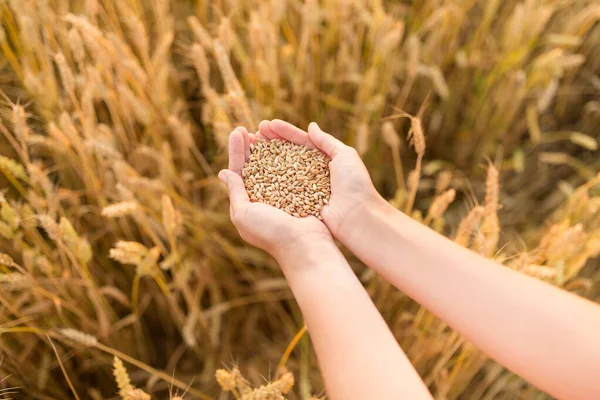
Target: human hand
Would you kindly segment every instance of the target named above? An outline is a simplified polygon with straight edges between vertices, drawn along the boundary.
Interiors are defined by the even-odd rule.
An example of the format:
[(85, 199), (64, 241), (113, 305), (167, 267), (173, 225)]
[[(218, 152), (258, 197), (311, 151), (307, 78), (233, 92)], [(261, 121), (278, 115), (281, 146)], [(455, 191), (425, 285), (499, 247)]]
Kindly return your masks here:
[[(331, 236), (326, 226), (315, 217), (296, 218), (275, 207), (260, 202), (250, 202), (241, 173), (242, 169), (250, 154), (250, 143), (255, 143), (257, 139), (256, 135), (249, 133), (244, 127), (238, 127), (229, 135), (229, 168), (221, 171), (218, 176), (226, 185), (229, 193), (230, 201), (230, 213), (231, 219), (244, 240), (253, 245), (266, 251), (278, 260), (285, 255), (293, 254), (298, 251), (306, 251), (312, 243), (325, 241), (332, 242)], [(269, 136), (263, 139), (270, 140)]]
[(331, 135), (322, 131), (318, 125), (314, 122), (309, 125), (307, 132), (291, 124), (281, 120), (274, 120), (260, 122), (258, 137), (268, 139), (282, 139), (309, 147), (318, 149), (325, 153), (331, 160), (329, 164), (332, 190), (330, 201), (320, 212), (323, 220), (333, 235), (341, 240), (347, 223), (351, 225), (354, 218), (360, 218), (361, 210), (367, 205), (384, 204), (385, 200), (379, 195), (373, 185), (368, 172), (360, 157), (354, 148), (346, 145)]

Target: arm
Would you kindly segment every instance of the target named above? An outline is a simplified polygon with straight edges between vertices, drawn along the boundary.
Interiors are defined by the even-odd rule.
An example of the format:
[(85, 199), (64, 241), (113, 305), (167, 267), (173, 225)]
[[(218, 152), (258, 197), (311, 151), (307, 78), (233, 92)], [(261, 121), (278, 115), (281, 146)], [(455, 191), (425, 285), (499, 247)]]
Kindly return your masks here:
[(435, 314), (491, 357), (540, 388), (559, 398), (580, 399), (600, 398), (600, 338), (600, 309), (598, 305), (572, 294), (511, 270), (476, 254), (454, 243), (396, 210), (377, 194), (364, 165), (355, 151), (321, 130), (316, 123), (311, 124), (307, 133), (282, 121), (270, 122), (269, 129), (291, 141), (312, 144), (330, 156), (332, 195), (329, 205), (322, 210), (322, 216), (331, 233), (368, 265), (381, 274), (394, 285)]
[(285, 254), (278, 253), (276, 257), (284, 272), (289, 284), (300, 307), (317, 354), (329, 397), (335, 399), (431, 399), (429, 392), (396, 341), (383, 319), (346, 261), (332, 240), (323, 240), (305, 245), (300, 245)]
[(314, 217), (295, 218), (278, 209), (265, 204), (250, 202), (240, 173), (248, 156), (249, 143), (257, 139), (243, 128), (239, 128), (230, 135), (229, 146), (229, 169), (220, 172), (219, 177), (227, 186), (229, 192), (232, 220), (245, 240), (273, 255), (281, 266), (302, 311), (316, 351), (330, 398), (335, 399), (431, 399), (429, 392), (399, 346), (379, 313), (335, 244), (327, 227)]
[(388, 279), (391, 283), (438, 316), (487, 354), (528, 381), (558, 398), (581, 399), (600, 398), (598, 380), (600, 376), (600, 306), (577, 296), (509, 269), (463, 248), (394, 209), (382, 199), (374, 204), (362, 206), (339, 227), (338, 238), (368, 265)]

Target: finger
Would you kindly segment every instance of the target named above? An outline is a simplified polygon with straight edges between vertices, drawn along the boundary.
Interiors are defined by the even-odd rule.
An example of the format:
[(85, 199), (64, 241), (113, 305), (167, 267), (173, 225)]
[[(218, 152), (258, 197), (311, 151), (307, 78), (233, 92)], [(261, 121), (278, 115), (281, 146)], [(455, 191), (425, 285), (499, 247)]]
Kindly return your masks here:
[(315, 146), (326, 154), (333, 159), (335, 155), (345, 150), (347, 146), (339, 140), (327, 133), (321, 130), (317, 123), (313, 122), (308, 126), (308, 136), (310, 140)]
[(314, 148), (314, 146), (311, 142), (309, 138), (308, 133), (301, 129), (283, 120), (275, 119), (270, 122), (269, 126), (270, 130), (280, 137), (290, 142)]
[(229, 170), (241, 175), (241, 171), (245, 164), (245, 158), (244, 141), (243, 134), (235, 129), (229, 136)]
[(268, 139), (262, 135), (263, 134), (259, 132), (261, 131), (255, 133), (255, 135), (256, 139), (259, 140), (267, 141)]
[(255, 145), (258, 140), (257, 134), (251, 133), (249, 133), (249, 139), (251, 144)]
[(278, 135), (270, 129), (268, 120), (264, 120), (259, 123), (259, 130), (260, 134), (268, 140), (277, 139), (279, 139)]
[(234, 210), (244, 206), (245, 203), (249, 203), (249, 199), (242, 177), (236, 173), (230, 170), (221, 170), (218, 176), (220, 180), (224, 182), (228, 189), (231, 206)]
[(249, 138), (249, 134), (246, 128), (242, 126), (239, 126), (235, 129), (241, 133), (244, 139), (244, 150), (245, 160), (248, 160), (250, 154), (250, 150), (249, 146), (250, 142)]

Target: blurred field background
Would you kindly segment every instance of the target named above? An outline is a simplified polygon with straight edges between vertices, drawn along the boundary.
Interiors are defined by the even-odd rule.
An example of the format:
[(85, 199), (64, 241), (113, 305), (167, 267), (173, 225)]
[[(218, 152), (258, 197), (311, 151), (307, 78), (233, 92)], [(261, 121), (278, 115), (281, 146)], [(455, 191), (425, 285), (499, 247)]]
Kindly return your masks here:
[[(356, 0), (72, 0), (1, 0), (0, 5), (0, 87), (3, 98), (0, 115), (0, 398), (71, 399), (169, 399), (185, 393), (185, 399), (307, 399), (325, 392), (300, 313), (276, 263), (260, 251), (243, 243), (229, 220), (227, 195), (214, 174), (226, 165), (225, 144), (228, 133), (239, 124), (254, 130), (261, 119), (282, 118), (305, 128), (311, 120), (359, 150), (379, 191), (395, 206), (462, 244), (515, 269), (595, 300), (600, 298), (600, 269), (595, 258), (600, 252), (600, 160), (597, 150), (600, 125), (600, 3), (581, 0), (432, 0), (412, 1)], [(438, 320), (348, 255), (353, 267), (436, 399), (546, 399), (550, 398), (492, 361)], [(256, 390), (251, 391), (234, 369), (239, 388), (235, 394), (222, 392), (215, 378), (216, 369), (236, 367)], [(408, 133), (426, 136), (426, 147), (407, 142)], [(295, 386), (288, 392), (290, 375), (277, 366), (284, 365), (295, 377)], [(221, 383), (232, 376), (220, 371)]]

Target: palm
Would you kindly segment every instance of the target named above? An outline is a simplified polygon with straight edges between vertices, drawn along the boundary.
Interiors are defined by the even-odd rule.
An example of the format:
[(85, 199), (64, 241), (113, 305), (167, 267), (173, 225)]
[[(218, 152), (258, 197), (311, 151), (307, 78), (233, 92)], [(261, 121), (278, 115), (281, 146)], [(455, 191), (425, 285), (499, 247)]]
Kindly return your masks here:
[(241, 210), (242, 215), (234, 217), (239, 230), (245, 240), (256, 246), (267, 250), (275, 246), (279, 250), (284, 250), (293, 245), (295, 241), (302, 237), (324, 235), (329, 236), (329, 232), (324, 224), (314, 217), (300, 218), (296, 218), (275, 207), (262, 203), (247, 203), (246, 207)]

